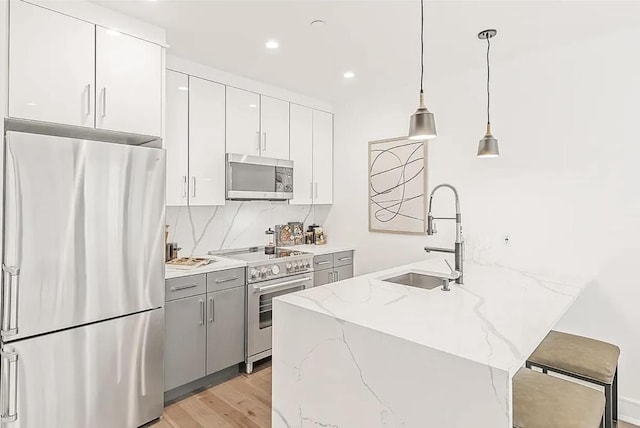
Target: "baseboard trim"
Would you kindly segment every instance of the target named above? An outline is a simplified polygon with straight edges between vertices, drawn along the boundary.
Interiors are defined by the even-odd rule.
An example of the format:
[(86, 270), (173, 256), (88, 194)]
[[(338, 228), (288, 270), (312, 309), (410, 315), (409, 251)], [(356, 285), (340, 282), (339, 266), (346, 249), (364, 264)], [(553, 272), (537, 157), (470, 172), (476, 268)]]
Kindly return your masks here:
[(619, 397), (619, 419), (625, 422), (640, 426), (640, 402), (630, 399), (622, 397)]

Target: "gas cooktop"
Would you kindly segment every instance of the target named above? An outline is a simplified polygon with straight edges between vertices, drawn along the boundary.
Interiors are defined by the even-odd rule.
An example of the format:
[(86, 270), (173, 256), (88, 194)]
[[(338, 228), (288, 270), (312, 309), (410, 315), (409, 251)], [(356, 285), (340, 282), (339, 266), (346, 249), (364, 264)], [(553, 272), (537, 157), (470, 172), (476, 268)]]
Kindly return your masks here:
[(296, 256), (305, 255), (309, 254), (300, 251), (290, 250), (280, 248), (276, 248), (275, 254), (265, 254), (264, 247), (261, 247), (256, 249), (251, 249), (244, 251), (224, 253), (225, 256), (250, 262), (257, 262)]

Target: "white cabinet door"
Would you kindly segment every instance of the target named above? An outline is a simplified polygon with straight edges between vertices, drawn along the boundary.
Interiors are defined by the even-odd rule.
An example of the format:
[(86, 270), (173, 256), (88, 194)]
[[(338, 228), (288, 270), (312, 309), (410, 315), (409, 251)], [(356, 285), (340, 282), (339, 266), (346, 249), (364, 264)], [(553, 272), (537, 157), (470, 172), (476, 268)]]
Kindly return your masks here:
[(315, 110), (313, 112), (313, 160), (314, 204), (333, 204), (333, 114)]
[(186, 206), (188, 191), (188, 158), (189, 150), (188, 146), (189, 140), (189, 75), (167, 70), (166, 75), (166, 115), (167, 119), (165, 131), (164, 146), (167, 152), (166, 185), (166, 204), (170, 206)]
[(96, 116), (96, 128), (156, 136), (161, 136), (162, 104), (162, 49), (159, 45), (97, 26), (96, 31), (96, 87), (97, 91)]
[(289, 104), (288, 102), (265, 96), (261, 96), (261, 129), (262, 135), (261, 156), (265, 157), (281, 159), (289, 159), (290, 151), (289, 136)]
[(189, 205), (224, 205), (225, 199), (225, 86), (220, 84), (190, 76), (189, 81), (189, 162), (190, 188)]
[(293, 205), (304, 204), (313, 204), (313, 177), (312, 173), (313, 163), (312, 157), (313, 147), (313, 113), (311, 108), (306, 107), (295, 104), (290, 104), (290, 158), (294, 163), (294, 177), (293, 181), (294, 189), (294, 198), (288, 202)]
[(9, 116), (14, 117), (88, 127), (94, 127), (95, 61), (95, 46), (94, 25), (71, 17), (20, 1), (13, 1), (10, 8), (9, 97)]
[(228, 153), (234, 153), (258, 156), (260, 153), (260, 145), (261, 141), (260, 130), (260, 96), (255, 93), (231, 87), (227, 87), (226, 92), (226, 145)]

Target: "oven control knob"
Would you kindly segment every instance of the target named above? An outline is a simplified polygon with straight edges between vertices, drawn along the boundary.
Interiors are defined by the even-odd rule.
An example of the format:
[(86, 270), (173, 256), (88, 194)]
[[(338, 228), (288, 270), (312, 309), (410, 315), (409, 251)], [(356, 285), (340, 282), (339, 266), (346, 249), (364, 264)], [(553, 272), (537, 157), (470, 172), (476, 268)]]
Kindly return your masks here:
[(280, 267), (278, 265), (274, 265), (271, 269), (271, 273), (274, 275), (278, 275), (280, 272)]
[(292, 267), (291, 263), (288, 263), (286, 266), (286, 268), (287, 272), (291, 272), (292, 271)]
[(259, 273), (257, 269), (251, 269), (250, 274), (252, 279), (254, 279), (258, 277)]
[(267, 270), (266, 268), (262, 268), (260, 272), (262, 278), (265, 278), (267, 275)]
[(308, 269), (312, 268), (311, 267), (311, 265), (309, 261), (307, 261), (305, 267)]

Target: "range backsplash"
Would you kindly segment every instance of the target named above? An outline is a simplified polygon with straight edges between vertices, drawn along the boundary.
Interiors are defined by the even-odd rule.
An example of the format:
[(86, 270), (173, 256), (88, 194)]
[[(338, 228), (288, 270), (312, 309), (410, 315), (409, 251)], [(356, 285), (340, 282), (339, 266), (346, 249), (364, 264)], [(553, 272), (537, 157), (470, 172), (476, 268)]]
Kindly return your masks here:
[(267, 241), (264, 232), (267, 228), (292, 221), (303, 221), (306, 229), (309, 224), (316, 223), (323, 226), (331, 208), (330, 204), (313, 206), (305, 205), (297, 206), (279, 202), (257, 201), (227, 201), (225, 206), (183, 207), (168, 206), (166, 213), (166, 222), (169, 226), (169, 242), (177, 242), (181, 248), (180, 256), (203, 255), (208, 251), (264, 245)]

